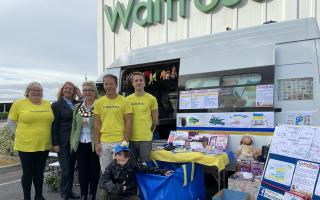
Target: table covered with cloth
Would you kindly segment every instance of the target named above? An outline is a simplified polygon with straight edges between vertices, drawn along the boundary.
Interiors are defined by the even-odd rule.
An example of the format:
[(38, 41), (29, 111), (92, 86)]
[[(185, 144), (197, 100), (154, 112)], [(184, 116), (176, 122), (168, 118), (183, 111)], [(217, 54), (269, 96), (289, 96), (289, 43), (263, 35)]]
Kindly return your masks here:
[(224, 170), (226, 165), (228, 165), (229, 161), (228, 155), (225, 153), (218, 155), (208, 155), (198, 152), (192, 152), (174, 153), (170, 151), (162, 150), (154, 150), (156, 151), (151, 151), (150, 156), (151, 159), (154, 160), (168, 162), (177, 163), (181, 163), (194, 162), (202, 165), (209, 166), (214, 166), (220, 171)]

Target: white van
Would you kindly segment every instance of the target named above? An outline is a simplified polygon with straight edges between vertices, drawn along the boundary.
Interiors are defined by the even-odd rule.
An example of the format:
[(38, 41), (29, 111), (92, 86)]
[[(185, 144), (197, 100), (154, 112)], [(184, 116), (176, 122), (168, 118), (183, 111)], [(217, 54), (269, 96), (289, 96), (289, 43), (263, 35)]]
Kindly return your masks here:
[(269, 144), (272, 133), (276, 124), (287, 124), (320, 125), (320, 86), (319, 82), (320, 52), (320, 33), (315, 19), (311, 18), (273, 23), (200, 37), (133, 50), (119, 57), (106, 69), (97, 82), (98, 89), (103, 92), (102, 80), (103, 76), (110, 73), (116, 75), (119, 79), (119, 94), (130, 95), (134, 91), (130, 83), (130, 73), (137, 71), (143, 72), (147, 80), (146, 90), (157, 97), (159, 105), (160, 122), (157, 130), (160, 134), (160, 138), (167, 138), (170, 130), (182, 130), (206, 132), (214, 132), (230, 134), (229, 145), (230, 150), (236, 150), (239, 145), (241, 135), (250, 134), (254, 136), (254, 143), (256, 147)]

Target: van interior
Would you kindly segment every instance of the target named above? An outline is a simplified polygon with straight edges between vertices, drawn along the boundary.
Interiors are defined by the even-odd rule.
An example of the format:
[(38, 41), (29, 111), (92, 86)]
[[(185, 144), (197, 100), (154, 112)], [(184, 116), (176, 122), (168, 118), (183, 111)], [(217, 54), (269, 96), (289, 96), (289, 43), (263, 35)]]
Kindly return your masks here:
[(146, 81), (145, 91), (151, 94), (156, 97), (158, 103), (159, 117), (159, 123), (154, 133), (154, 139), (167, 139), (171, 130), (176, 130), (176, 117), (178, 97), (178, 86), (179, 64), (179, 60), (172, 60), (166, 61), (153, 63), (149, 63), (141, 65), (130, 66), (122, 67), (121, 70), (120, 92), (123, 96), (127, 96), (135, 92), (131, 82), (131, 74), (134, 72), (139, 72), (143, 73)]

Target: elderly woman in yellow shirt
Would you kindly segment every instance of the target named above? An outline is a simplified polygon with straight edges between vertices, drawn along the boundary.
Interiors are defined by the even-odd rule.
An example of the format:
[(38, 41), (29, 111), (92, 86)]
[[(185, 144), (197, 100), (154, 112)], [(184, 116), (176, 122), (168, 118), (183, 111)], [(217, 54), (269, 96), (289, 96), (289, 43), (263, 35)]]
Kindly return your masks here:
[(21, 162), (23, 172), (21, 180), (24, 196), (24, 200), (31, 200), (31, 186), (33, 181), (35, 192), (34, 200), (43, 200), (45, 199), (42, 194), (43, 182), (43, 174), (46, 161), (51, 144), (51, 128), (54, 117), (51, 108), (50, 102), (42, 99), (43, 95), (43, 90), (41, 84), (37, 82), (31, 82), (27, 87), (25, 93), (25, 98), (15, 101), (10, 110), (8, 118), (8, 123), (9, 127), (15, 134), (14, 149), (18, 152)]

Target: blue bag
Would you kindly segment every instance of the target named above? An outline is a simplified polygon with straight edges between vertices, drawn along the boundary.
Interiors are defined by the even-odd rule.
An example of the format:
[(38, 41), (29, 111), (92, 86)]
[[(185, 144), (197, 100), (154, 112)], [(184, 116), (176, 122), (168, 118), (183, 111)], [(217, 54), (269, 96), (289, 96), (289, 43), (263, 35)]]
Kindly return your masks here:
[(198, 200), (196, 199), (205, 200), (205, 189), (203, 171), (203, 166), (193, 163), (180, 164), (161, 162), (159, 161), (155, 164), (161, 169), (167, 169), (174, 170), (174, 173), (169, 177), (158, 175), (152, 174), (136, 173), (138, 183), (140, 188), (140, 198), (143, 200), (166, 200), (173, 199), (177, 200), (181, 199), (186, 200)]

